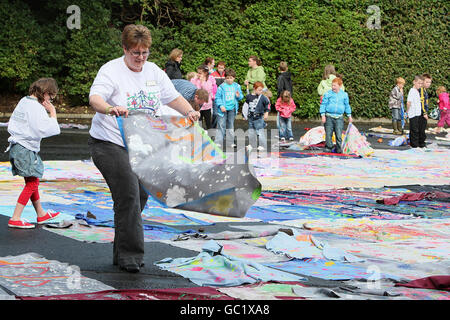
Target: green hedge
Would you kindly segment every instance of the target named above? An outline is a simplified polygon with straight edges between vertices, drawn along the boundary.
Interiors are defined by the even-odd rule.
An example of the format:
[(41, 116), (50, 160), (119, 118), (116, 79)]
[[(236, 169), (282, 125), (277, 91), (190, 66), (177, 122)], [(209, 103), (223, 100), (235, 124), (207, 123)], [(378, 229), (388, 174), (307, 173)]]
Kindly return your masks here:
[[(64, 96), (72, 105), (86, 104), (90, 85), (100, 65), (121, 54), (120, 33), (126, 23), (124, 16), (133, 16), (151, 29), (153, 38), (150, 60), (163, 67), (172, 48), (178, 47), (184, 51), (183, 72), (193, 71), (208, 56), (214, 56), (216, 61), (223, 60), (237, 72), (237, 81), (242, 84), (248, 69), (248, 56), (254, 54), (260, 56), (267, 74), (267, 85), (275, 94), (278, 63), (283, 60), (287, 61), (294, 80), (294, 98), (298, 106), (296, 116), (304, 118), (317, 117), (319, 104), (316, 90), (326, 64), (332, 63), (343, 76), (355, 117), (389, 117), (388, 96), (396, 78), (402, 76), (407, 80), (406, 93), (411, 86), (414, 75), (426, 72), (433, 75), (432, 93), (439, 84), (449, 87), (448, 2), (431, 0), (364, 1), (324, 0), (272, 0), (258, 1), (220, 0), (154, 1), (148, 0), (76, 1), (81, 10), (81, 30), (68, 30), (64, 25), (69, 15), (65, 11), (72, 1), (47, 2), (38, 6), (32, 1), (0, 1), (0, 26), (3, 30), (0, 36), (0, 84), (10, 92), (23, 93), (31, 82), (41, 76), (53, 76), (58, 80)], [(373, 4), (380, 8), (381, 29), (369, 29), (366, 24), (373, 13), (367, 10)]]

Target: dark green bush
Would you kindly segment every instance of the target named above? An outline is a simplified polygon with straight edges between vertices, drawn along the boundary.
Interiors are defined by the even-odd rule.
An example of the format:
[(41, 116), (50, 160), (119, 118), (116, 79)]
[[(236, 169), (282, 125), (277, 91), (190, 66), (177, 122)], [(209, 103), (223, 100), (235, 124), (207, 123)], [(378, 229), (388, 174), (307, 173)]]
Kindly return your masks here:
[[(184, 51), (182, 70), (186, 73), (194, 70), (208, 56), (213, 56), (216, 61), (223, 60), (237, 72), (237, 81), (242, 84), (248, 69), (248, 56), (254, 54), (260, 56), (267, 75), (267, 85), (275, 94), (278, 62), (287, 61), (294, 80), (294, 99), (299, 107), (295, 114), (299, 117), (309, 118), (318, 116), (319, 98), (316, 90), (326, 64), (332, 63), (343, 76), (355, 117), (389, 117), (388, 96), (397, 77), (402, 76), (407, 80), (406, 93), (411, 86), (414, 75), (426, 72), (433, 76), (432, 93), (439, 84), (449, 87), (448, 2), (432, 0), (349, 1), (345, 0), (268, 0), (262, 1), (228, 0), (187, 0), (183, 1), (151, 0), (77, 1), (82, 13), (82, 25), (80, 30), (69, 30), (65, 27), (66, 9), (71, 3), (65, 0), (38, 6), (32, 1), (0, 1), (0, 25), (2, 29), (0, 53), (0, 82), (15, 92), (22, 92), (35, 77), (47, 74), (56, 77), (61, 85), (63, 94), (74, 104), (87, 103), (89, 88), (100, 66), (109, 60), (121, 55), (120, 33), (126, 23), (133, 21), (147, 25), (152, 30), (153, 42), (149, 59), (163, 68), (170, 50), (177, 47)], [(381, 29), (371, 29), (366, 26), (373, 13), (367, 9), (376, 4), (380, 9)], [(42, 19), (48, 11), (54, 19)]]

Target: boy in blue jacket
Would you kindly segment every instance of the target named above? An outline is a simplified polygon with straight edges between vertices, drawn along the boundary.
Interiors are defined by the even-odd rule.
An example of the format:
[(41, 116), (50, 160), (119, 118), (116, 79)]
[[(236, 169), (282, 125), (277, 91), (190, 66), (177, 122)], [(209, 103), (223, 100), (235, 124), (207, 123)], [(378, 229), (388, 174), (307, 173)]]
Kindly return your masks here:
[(324, 151), (330, 153), (333, 147), (332, 137), (334, 132), (336, 140), (336, 153), (342, 153), (342, 133), (344, 125), (344, 119), (343, 114), (345, 113), (348, 117), (350, 123), (352, 122), (351, 111), (348, 94), (341, 89), (343, 82), (341, 78), (335, 78), (332, 82), (332, 90), (330, 90), (324, 94), (322, 102), (320, 106), (320, 111), (322, 123), (324, 124), (326, 136), (326, 145)]
[(225, 82), (220, 85), (216, 93), (215, 100), (217, 107), (217, 133), (215, 139), (216, 144), (221, 145), (227, 132), (227, 140), (231, 142), (231, 147), (236, 147), (234, 140), (234, 125), (235, 117), (238, 111), (239, 101), (244, 98), (240, 85), (234, 82), (236, 77), (236, 73), (233, 69), (227, 68), (225, 71)]

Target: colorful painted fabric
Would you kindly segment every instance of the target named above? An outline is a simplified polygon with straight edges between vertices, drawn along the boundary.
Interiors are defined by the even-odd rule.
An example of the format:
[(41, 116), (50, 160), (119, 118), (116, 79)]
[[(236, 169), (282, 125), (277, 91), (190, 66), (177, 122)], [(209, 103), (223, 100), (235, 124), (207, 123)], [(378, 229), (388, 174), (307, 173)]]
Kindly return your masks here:
[(379, 273), (373, 273), (368, 269), (360, 267), (357, 267), (347, 263), (343, 263), (336, 261), (330, 261), (326, 259), (294, 259), (289, 261), (272, 264), (265, 264), (266, 266), (277, 269), (296, 274), (315, 277), (330, 280), (346, 280), (355, 279), (378, 280), (382, 278), (399, 279), (398, 277), (391, 275), (387, 275)]
[(12, 256), (0, 257), (0, 285), (12, 292), (17, 296), (31, 296), (56, 295), (74, 293), (84, 293), (115, 289), (96, 280), (82, 276), (78, 267), (52, 260), (48, 260), (41, 256), (35, 253), (27, 253), (16, 256)]
[[(110, 227), (100, 227), (92, 225), (83, 225), (78, 222), (83, 220), (74, 220), (72, 221), (63, 221), (67, 225), (59, 228), (48, 224), (45, 228), (45, 230), (76, 240), (89, 243), (111, 243), (114, 241), (115, 229)], [(179, 230), (163, 226), (144, 225), (144, 242), (170, 240), (176, 238), (180, 233), (185, 231), (189, 234), (195, 231), (193, 230)]]
[(329, 260), (345, 262), (354, 262), (363, 261), (363, 259), (357, 257), (339, 248), (332, 247), (327, 242), (323, 243), (311, 235), (301, 234), (294, 230), (292, 237), (284, 232), (280, 232), (266, 243), (266, 248), (271, 251), (278, 254), (282, 253), (291, 258), (300, 259), (311, 258), (315, 258), (319, 259), (324, 258)]
[(394, 286), (399, 286), (413, 288), (431, 289), (438, 290), (450, 291), (450, 275), (443, 275), (441, 276), (432, 276), (424, 278), (414, 280), (407, 283), (398, 283)]
[(93, 292), (81, 294), (71, 294), (35, 297), (25, 296), (18, 296), (17, 300), (235, 300), (231, 297), (222, 293), (216, 289), (208, 287), (195, 287), (191, 288), (182, 288), (160, 289), (145, 290), (141, 289), (115, 290), (106, 290), (97, 292)]
[(130, 113), (127, 118), (117, 118), (125, 144), (129, 153), (131, 168), (137, 175), (149, 194), (162, 203), (170, 207), (225, 216), (243, 217), (259, 196), (261, 189), (261, 185), (254, 175), (249, 163), (245, 159), (244, 151), (238, 163), (227, 164), (226, 157), (222, 151), (199, 125), (193, 123), (186, 118), (165, 116), (154, 118), (143, 113), (135, 111)]
[(269, 268), (261, 264), (238, 259), (221, 253), (221, 246), (217, 244), (214, 240), (210, 240), (205, 246), (203, 251), (195, 257), (191, 258), (167, 258), (153, 263), (162, 269), (176, 273), (187, 278), (194, 283), (200, 286), (235, 286), (250, 283), (273, 281), (301, 281), (305, 278)]
[(261, 282), (259, 283), (247, 285), (231, 287), (219, 288), (217, 290), (227, 295), (236, 299), (247, 300), (275, 300), (298, 299), (304, 299), (299, 297), (293, 292), (293, 288), (300, 286), (303, 286), (303, 284), (299, 282), (293, 282), (273, 283)]
[(375, 151), (370, 147), (370, 143), (366, 140), (365, 136), (361, 135), (355, 125), (350, 122), (346, 131), (345, 136), (342, 142), (342, 153), (347, 154), (356, 154), (365, 157), (371, 156)]
[(439, 192), (437, 191), (435, 192), (428, 192), (412, 193), (404, 194), (400, 196), (389, 198), (387, 198), (380, 200), (382, 204), (383, 203), (389, 205), (395, 205), (399, 203), (401, 201), (416, 201), (425, 199), (429, 200), (438, 199), (444, 198), (442, 199), (450, 198), (450, 193)]

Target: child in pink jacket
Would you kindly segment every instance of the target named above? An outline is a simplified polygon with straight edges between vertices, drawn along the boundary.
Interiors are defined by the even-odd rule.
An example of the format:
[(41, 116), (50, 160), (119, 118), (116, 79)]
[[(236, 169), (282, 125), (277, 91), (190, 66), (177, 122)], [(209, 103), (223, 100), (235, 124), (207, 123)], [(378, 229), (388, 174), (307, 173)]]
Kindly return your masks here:
[(207, 65), (202, 65), (197, 68), (197, 76), (190, 80), (198, 89), (205, 89), (209, 94), (209, 101), (203, 104), (200, 109), (200, 117), (199, 121), (201, 125), (204, 119), (205, 121), (205, 129), (207, 130), (211, 128), (211, 124), (212, 116), (211, 112), (217, 90), (217, 86), (216, 83), (215, 78), (209, 75), (209, 69)]
[(275, 106), (279, 116), (279, 131), (280, 141), (283, 142), (288, 138), (290, 142), (294, 140), (292, 130), (291, 118), (292, 114), (296, 109), (296, 106), (293, 100), (289, 91), (285, 89), (277, 100)]
[(449, 95), (446, 91), (446, 88), (440, 85), (436, 91), (439, 100), (440, 118), (440, 119), (437, 125), (438, 129), (437, 127), (436, 133), (440, 133), (445, 124), (450, 127), (450, 110), (449, 99)]

